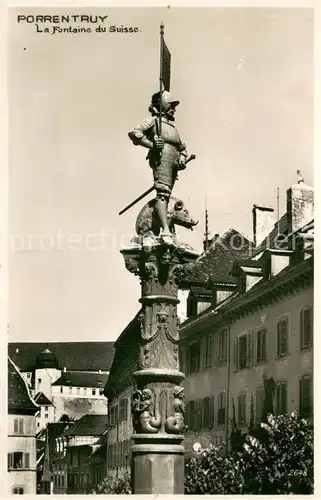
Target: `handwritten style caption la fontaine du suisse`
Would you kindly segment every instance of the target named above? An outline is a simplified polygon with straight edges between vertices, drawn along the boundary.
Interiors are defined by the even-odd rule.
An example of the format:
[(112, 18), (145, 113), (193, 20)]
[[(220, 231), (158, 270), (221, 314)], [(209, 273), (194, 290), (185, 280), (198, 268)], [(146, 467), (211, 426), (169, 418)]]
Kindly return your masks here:
[(57, 15), (17, 15), (17, 22), (25, 24), (25, 23), (35, 25), (36, 33), (51, 34), (56, 34), (69, 33), (73, 34), (78, 33), (90, 33), (94, 32), (101, 33), (137, 33), (141, 30), (137, 26), (119, 25), (107, 25), (108, 14), (104, 16), (94, 15)]

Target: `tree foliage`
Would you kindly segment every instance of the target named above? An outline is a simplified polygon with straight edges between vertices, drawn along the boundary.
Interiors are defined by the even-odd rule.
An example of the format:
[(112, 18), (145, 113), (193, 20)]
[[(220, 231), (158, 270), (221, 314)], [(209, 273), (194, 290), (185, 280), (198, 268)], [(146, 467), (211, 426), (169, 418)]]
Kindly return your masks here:
[(131, 478), (130, 474), (126, 472), (121, 475), (122, 476), (110, 478), (110, 477), (105, 478), (95, 489), (92, 494), (131, 494)]
[(267, 417), (266, 422), (262, 423), (258, 432), (253, 431), (244, 437), (245, 441), (241, 452), (233, 453), (229, 456), (223, 456), (221, 448), (213, 446), (206, 450), (202, 450), (198, 457), (190, 459), (186, 466), (185, 483), (185, 493), (191, 494), (313, 494), (313, 432), (310, 423), (293, 413), (289, 416), (283, 416), (273, 417), (270, 413)]

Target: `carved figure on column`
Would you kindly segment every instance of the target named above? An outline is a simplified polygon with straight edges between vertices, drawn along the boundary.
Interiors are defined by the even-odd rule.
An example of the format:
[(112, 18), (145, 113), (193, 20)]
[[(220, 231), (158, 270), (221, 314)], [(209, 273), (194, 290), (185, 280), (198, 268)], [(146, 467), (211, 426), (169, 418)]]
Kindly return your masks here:
[[(175, 119), (174, 117), (179, 101), (173, 99), (168, 91), (164, 90), (163, 92), (157, 92), (152, 97), (149, 111), (152, 117), (145, 120), (131, 131), (128, 134), (134, 145), (139, 145), (149, 149), (147, 157), (149, 164), (153, 171), (154, 185), (157, 195), (155, 205), (156, 211), (162, 232), (161, 237), (163, 242), (169, 245), (173, 244), (172, 236), (167, 216), (168, 214), (168, 204), (177, 176), (178, 171), (186, 168), (187, 153), (185, 144), (182, 142), (178, 132), (173, 123)], [(161, 136), (159, 129), (161, 126)]]
[(137, 390), (133, 395), (132, 406), (133, 420), (133, 424), (134, 430), (138, 433), (158, 433), (161, 425), (161, 418), (159, 408), (159, 402), (157, 397), (155, 397), (151, 389), (145, 389), (141, 390)]
[(183, 401), (184, 397), (184, 389), (180, 386), (176, 386), (173, 390), (173, 401), (172, 406), (173, 410), (173, 414), (168, 417), (165, 422), (165, 429), (167, 433), (178, 434), (183, 433), (186, 427), (184, 421), (185, 405)]

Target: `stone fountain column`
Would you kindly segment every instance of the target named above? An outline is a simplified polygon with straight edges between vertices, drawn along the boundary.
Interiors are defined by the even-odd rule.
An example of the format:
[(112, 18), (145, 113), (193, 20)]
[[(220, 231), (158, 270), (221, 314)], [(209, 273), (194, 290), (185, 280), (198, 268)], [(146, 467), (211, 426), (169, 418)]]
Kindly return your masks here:
[(138, 364), (139, 370), (134, 373), (136, 388), (132, 400), (133, 425), (134, 429), (132, 452), (132, 481), (134, 494), (184, 494), (184, 448), (182, 444), (184, 437), (184, 414), (185, 410), (183, 388), (180, 384), (185, 376), (179, 369), (179, 323), (177, 315), (178, 294), (178, 281), (199, 255), (188, 246), (167, 247), (157, 237), (151, 246), (145, 247), (138, 242), (121, 251), (125, 260), (126, 269), (140, 277), (141, 285), (141, 296), (140, 301), (142, 306), (140, 343), (138, 347)]

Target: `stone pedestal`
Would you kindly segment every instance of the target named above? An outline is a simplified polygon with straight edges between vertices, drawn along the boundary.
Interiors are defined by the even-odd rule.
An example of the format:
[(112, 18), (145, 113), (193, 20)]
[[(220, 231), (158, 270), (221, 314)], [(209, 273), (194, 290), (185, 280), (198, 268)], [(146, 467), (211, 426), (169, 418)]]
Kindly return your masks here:
[(130, 247), (122, 250), (127, 269), (140, 277), (141, 283), (141, 336), (138, 348), (138, 364), (139, 370), (134, 373), (136, 388), (132, 400), (133, 425), (135, 433), (132, 437), (134, 444), (132, 448), (132, 477), (134, 494), (184, 494), (184, 449), (182, 445), (185, 430), (184, 415), (185, 410), (183, 388), (180, 384), (184, 378), (184, 374), (179, 371), (179, 322), (177, 316), (177, 303), (178, 281), (188, 270), (198, 255), (195, 251), (186, 245), (167, 247), (158, 238), (154, 239), (151, 245), (144, 246), (138, 238), (134, 238)]

